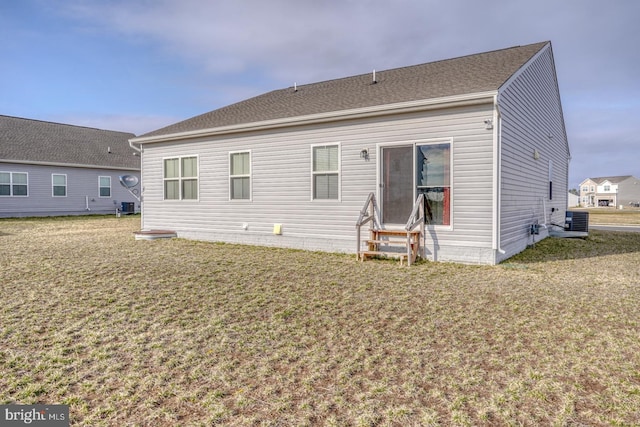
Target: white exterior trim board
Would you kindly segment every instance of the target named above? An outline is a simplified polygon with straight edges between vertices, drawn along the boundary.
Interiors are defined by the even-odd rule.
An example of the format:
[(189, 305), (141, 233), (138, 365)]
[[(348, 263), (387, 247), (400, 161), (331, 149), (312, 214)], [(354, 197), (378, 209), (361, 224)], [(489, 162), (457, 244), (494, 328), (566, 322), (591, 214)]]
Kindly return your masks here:
[(138, 172), (141, 170), (138, 168), (131, 168), (114, 166), (106, 165), (91, 165), (68, 163), (51, 162), (33, 161), (26, 160), (4, 159), (0, 159), (0, 163), (20, 164), (41, 166), (64, 167), (77, 168), (96, 169), (113, 170), (134, 171)]

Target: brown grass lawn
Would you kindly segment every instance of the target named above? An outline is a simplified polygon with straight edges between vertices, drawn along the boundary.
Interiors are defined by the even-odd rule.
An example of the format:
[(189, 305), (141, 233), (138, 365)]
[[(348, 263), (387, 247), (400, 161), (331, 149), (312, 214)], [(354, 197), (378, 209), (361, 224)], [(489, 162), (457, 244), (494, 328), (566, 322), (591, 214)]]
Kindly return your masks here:
[(547, 239), (502, 265), (491, 267), (422, 262), (408, 268), (391, 261), (357, 262), (353, 256), (181, 240), (135, 241), (131, 233), (139, 227), (138, 216), (1, 220), (0, 230), (0, 404), (69, 404), (73, 426), (196, 426), (200, 425), (277, 426), (459, 426), (583, 426), (640, 426), (640, 233), (592, 232), (587, 240)]
[(634, 208), (626, 207), (622, 210), (611, 208), (572, 209), (570, 210), (581, 210), (589, 212), (589, 223), (595, 225), (595, 224), (634, 225), (640, 225), (640, 208)]

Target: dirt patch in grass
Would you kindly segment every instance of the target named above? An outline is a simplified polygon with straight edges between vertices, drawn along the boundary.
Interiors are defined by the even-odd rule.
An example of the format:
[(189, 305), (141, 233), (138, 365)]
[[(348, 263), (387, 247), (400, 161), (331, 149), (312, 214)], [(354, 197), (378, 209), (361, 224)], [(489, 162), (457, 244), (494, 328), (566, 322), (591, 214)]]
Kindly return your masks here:
[(411, 426), (438, 425), (639, 425), (640, 415), (640, 234), (593, 232), (587, 240), (547, 239), (502, 265), (491, 267), (422, 262), (409, 268), (385, 261), (357, 262), (353, 256), (180, 240), (134, 241), (132, 232), (139, 229), (139, 217), (0, 220), (0, 300), (0, 403), (69, 403), (73, 425), (262, 425)]

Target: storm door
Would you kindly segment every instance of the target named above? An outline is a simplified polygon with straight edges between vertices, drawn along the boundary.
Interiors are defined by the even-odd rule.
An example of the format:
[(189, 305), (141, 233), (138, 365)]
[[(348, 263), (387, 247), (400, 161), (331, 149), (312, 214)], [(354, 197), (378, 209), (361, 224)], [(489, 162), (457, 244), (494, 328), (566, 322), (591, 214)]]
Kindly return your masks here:
[(408, 145), (406, 146), (395, 146), (381, 147), (381, 179), (380, 177), (382, 222), (385, 224), (400, 224), (404, 225), (407, 221), (412, 211), (414, 200), (414, 185), (413, 178), (414, 174), (413, 161), (413, 157), (414, 145)]

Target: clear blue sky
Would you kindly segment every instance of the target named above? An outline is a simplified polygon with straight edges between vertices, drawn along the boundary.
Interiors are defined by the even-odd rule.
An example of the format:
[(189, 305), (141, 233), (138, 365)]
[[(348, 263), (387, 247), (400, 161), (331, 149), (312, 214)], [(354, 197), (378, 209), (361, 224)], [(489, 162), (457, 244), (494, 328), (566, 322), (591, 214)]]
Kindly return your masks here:
[(131, 132), (138, 135), (273, 89), (335, 78), (548, 40), (552, 42), (572, 157), (569, 186), (573, 187), (586, 177), (632, 174), (640, 178), (640, 35), (640, 1), (548, 0), (467, 0), (268, 0), (0, 0), (0, 114)]

